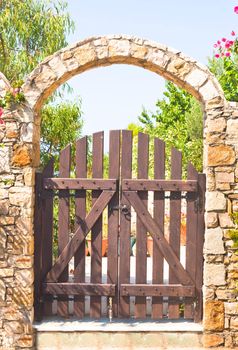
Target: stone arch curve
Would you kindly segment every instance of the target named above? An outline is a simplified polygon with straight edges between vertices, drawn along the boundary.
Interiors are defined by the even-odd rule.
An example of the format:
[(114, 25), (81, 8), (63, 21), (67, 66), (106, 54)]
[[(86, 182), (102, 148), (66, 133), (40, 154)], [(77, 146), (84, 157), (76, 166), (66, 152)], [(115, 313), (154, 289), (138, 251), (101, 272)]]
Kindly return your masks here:
[(34, 112), (38, 112), (46, 99), (61, 85), (72, 77), (93, 68), (106, 66), (114, 64), (126, 64), (135, 65), (151, 71), (173, 82), (177, 85), (185, 89), (202, 102), (205, 109), (213, 108), (222, 105), (225, 101), (224, 94), (219, 84), (216, 79), (205, 66), (201, 65), (194, 60), (186, 56), (180, 52), (161, 44), (147, 40), (131, 36), (123, 35), (92, 37), (65, 48), (57, 52), (40, 63), (36, 69), (29, 75), (23, 87), (23, 91), (27, 101)]

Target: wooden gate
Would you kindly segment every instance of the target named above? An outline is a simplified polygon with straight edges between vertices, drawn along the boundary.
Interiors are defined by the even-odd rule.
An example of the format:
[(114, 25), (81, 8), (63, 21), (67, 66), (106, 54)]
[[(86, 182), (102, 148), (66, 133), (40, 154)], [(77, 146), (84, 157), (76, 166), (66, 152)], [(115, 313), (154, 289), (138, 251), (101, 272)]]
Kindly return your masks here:
[[(103, 132), (93, 134), (91, 156), (89, 157), (87, 136), (76, 142), (75, 159), (71, 159), (71, 145), (60, 152), (58, 177), (55, 176), (53, 159), (42, 172), (36, 174), (35, 233), (35, 313), (37, 321), (43, 317), (55, 315), (66, 317), (73, 315), (82, 318), (89, 316), (93, 318), (109, 317), (166, 319), (192, 319), (198, 322), (202, 320), (202, 289), (204, 218), (205, 174), (199, 174), (190, 163), (187, 168), (187, 179), (182, 181), (182, 155), (177, 149), (172, 149), (169, 174), (166, 166), (164, 142), (156, 138), (150, 141), (148, 135), (139, 132), (136, 151), (131, 130), (110, 131), (109, 152), (109, 159), (104, 157), (104, 136)], [(107, 256), (103, 258), (102, 245), (105, 234), (108, 242)], [(148, 257), (149, 237), (152, 237), (153, 251)], [(131, 241), (135, 241), (136, 248), (132, 257)], [(91, 254), (87, 257), (87, 249), (91, 242)], [(91, 241), (86, 239), (91, 235)], [(136, 159), (132, 158), (136, 152)]]

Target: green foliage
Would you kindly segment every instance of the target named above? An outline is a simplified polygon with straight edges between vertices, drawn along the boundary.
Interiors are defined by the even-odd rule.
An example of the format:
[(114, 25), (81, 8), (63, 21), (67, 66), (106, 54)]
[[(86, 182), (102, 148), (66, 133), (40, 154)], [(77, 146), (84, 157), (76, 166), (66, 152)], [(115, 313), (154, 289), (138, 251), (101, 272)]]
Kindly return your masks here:
[[(74, 103), (67, 101), (58, 105), (53, 105), (49, 104), (45, 105), (42, 111), (41, 145), (41, 163), (46, 164), (49, 159), (54, 155), (56, 166), (58, 170), (59, 152), (70, 143), (72, 143), (73, 149), (73, 156), (74, 154), (75, 146), (74, 141), (78, 139), (81, 135), (81, 131), (83, 123), (81, 116), (81, 104), (80, 100)], [(74, 159), (74, 156), (71, 157)]]
[[(166, 169), (168, 175), (170, 166), (169, 162), (171, 147), (175, 147), (183, 153), (184, 174), (186, 171), (187, 162), (192, 162), (198, 171), (202, 171), (202, 139), (203, 133), (202, 112), (199, 103), (189, 94), (185, 91), (177, 87), (172, 82), (167, 82), (163, 98), (158, 100), (156, 104), (158, 110), (154, 113), (151, 113), (144, 109), (138, 119), (140, 123), (138, 125), (130, 124), (128, 128), (133, 131), (135, 136), (140, 132), (148, 133), (151, 137), (158, 137), (166, 142), (166, 154), (167, 158)], [(150, 165), (153, 166), (153, 144), (150, 145)], [(134, 155), (137, 146), (135, 141), (134, 148)], [(136, 165), (134, 164), (133, 168), (135, 169)]]
[(236, 212), (231, 214), (231, 217), (234, 223), (236, 228), (234, 229), (229, 230), (229, 234), (230, 238), (233, 242), (233, 248), (238, 248), (238, 212)]
[(47, 56), (53, 53), (67, 44), (66, 37), (75, 27), (66, 10), (68, 5), (65, 2), (57, 0), (1, 0), (0, 5), (0, 70), (8, 78), (10, 82), (25, 78), (26, 74), (32, 71), (40, 61), (41, 61)]
[(209, 59), (208, 66), (211, 71), (217, 78), (221, 85), (224, 92), (225, 96), (228, 101), (234, 101), (238, 102), (238, 54), (234, 53), (233, 57), (215, 58)]

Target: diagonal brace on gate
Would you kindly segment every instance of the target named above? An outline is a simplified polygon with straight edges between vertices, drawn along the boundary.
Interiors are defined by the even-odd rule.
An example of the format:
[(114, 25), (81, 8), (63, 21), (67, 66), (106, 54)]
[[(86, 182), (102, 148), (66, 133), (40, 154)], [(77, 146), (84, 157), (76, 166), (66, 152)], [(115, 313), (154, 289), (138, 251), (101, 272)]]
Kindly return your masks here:
[(73, 238), (70, 240), (57, 259), (51, 270), (47, 273), (46, 280), (48, 282), (56, 282), (59, 277), (64, 270), (71, 259), (77, 251), (79, 247), (86, 237), (98, 219), (101, 215), (103, 211), (110, 201), (116, 191), (103, 191), (99, 197), (94, 204), (90, 212), (87, 216), (84, 222), (78, 228), (75, 232)]
[(182, 285), (194, 285), (194, 282), (186, 270), (185, 270), (180, 261), (167, 241), (161, 231), (158, 225), (152, 217), (148, 211), (146, 207), (141, 200), (137, 192), (135, 191), (124, 191), (123, 193), (128, 201), (132, 205), (135, 210), (141, 221), (148, 231), (152, 237), (154, 242), (157, 246)]

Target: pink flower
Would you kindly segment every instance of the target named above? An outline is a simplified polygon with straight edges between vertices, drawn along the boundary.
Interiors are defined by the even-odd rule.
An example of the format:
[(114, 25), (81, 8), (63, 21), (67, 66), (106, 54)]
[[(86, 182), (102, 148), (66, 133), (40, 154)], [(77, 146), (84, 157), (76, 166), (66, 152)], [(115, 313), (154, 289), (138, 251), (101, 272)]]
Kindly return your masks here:
[(225, 48), (230, 48), (230, 42), (229, 41), (225, 43)]
[(231, 53), (230, 52), (226, 52), (225, 56), (228, 57), (232, 56), (231, 55)]
[(2, 115), (3, 115), (4, 111), (2, 107), (0, 107), (0, 119)]
[(4, 120), (0, 118), (0, 125), (3, 124), (5, 124)]
[(217, 43), (219, 45), (222, 43), (218, 40)]
[(234, 9), (234, 11), (237, 15), (238, 13), (238, 6), (235, 6)]
[(226, 42), (228, 40), (226, 38), (222, 38), (222, 42)]
[(215, 57), (218, 58), (220, 57), (220, 54), (215, 54)]
[(233, 30), (231, 33), (232, 36), (235, 36), (236, 34)]
[(213, 46), (214, 48), (218, 48), (216, 47), (219, 45), (215, 44)]
[(234, 43), (234, 41), (229, 41), (231, 47)]

